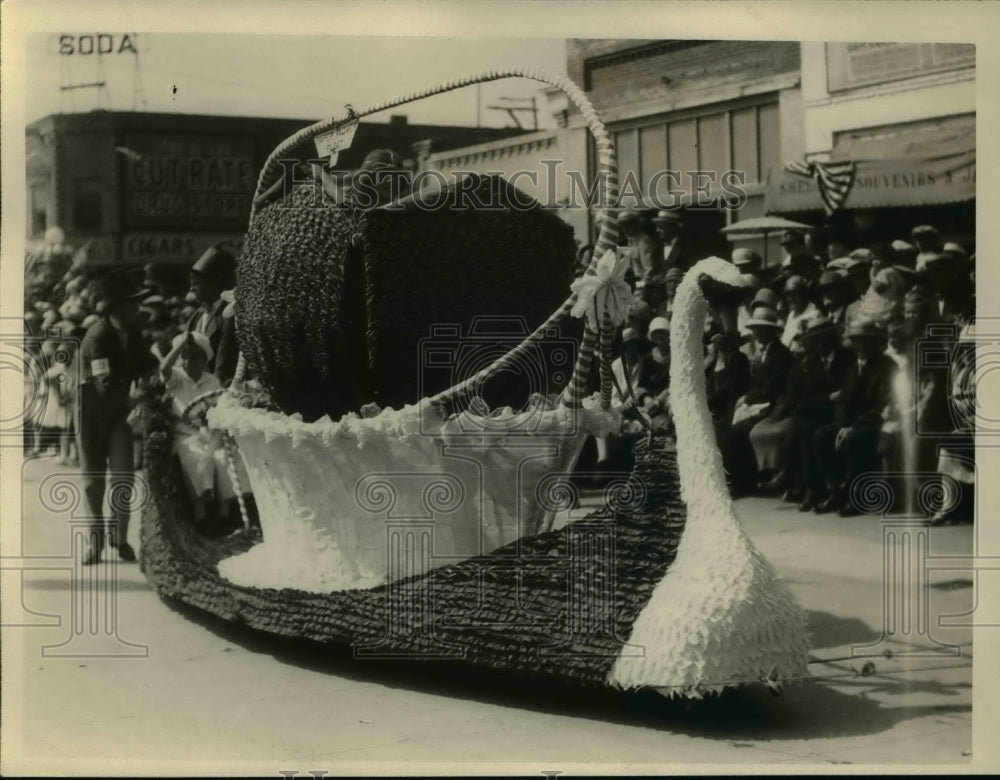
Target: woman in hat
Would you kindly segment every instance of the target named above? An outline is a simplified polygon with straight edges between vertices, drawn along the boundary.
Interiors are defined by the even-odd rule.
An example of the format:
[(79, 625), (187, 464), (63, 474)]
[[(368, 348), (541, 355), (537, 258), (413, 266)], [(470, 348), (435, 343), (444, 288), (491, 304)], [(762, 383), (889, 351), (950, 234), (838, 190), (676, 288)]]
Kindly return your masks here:
[(221, 385), (214, 375), (205, 369), (214, 354), (207, 336), (199, 331), (189, 331), (178, 335), (173, 340), (171, 349), (160, 365), (160, 373), (175, 416), (173, 428), (173, 450), (180, 462), (187, 486), (194, 503), (194, 518), (197, 523), (203, 523), (215, 498), (216, 472), (213, 452), (221, 443), (206, 428), (203, 421), (196, 427), (182, 417), (183, 410), (194, 398), (211, 391), (221, 389)]
[(819, 317), (819, 311), (809, 297), (809, 284), (803, 276), (793, 275), (785, 283), (782, 297), (786, 307), (786, 318), (780, 341), (795, 354), (801, 351), (801, 346), (795, 339), (809, 321)]
[(861, 317), (874, 321), (885, 328), (891, 320), (901, 318), (902, 314), (903, 298), (906, 292), (906, 283), (901, 273), (892, 267), (884, 267), (872, 279), (871, 286), (859, 301), (858, 312)]
[(780, 342), (782, 327), (775, 312), (763, 307), (758, 307), (755, 317), (746, 323), (758, 345), (751, 365), (751, 378), (746, 394), (736, 401), (732, 419), (732, 424), (719, 443), (734, 495), (746, 494), (756, 487), (758, 480), (756, 460), (749, 438), (750, 430), (770, 413), (772, 407), (786, 390), (788, 377), (794, 358), (789, 349)]
[(657, 429), (666, 429), (671, 425), (668, 398), (670, 362), (670, 341), (669, 322), (666, 317), (660, 316), (655, 318), (649, 323), (648, 338), (652, 346), (649, 352), (642, 361), (637, 382), (645, 394), (640, 400), (646, 413), (651, 420), (653, 427)]

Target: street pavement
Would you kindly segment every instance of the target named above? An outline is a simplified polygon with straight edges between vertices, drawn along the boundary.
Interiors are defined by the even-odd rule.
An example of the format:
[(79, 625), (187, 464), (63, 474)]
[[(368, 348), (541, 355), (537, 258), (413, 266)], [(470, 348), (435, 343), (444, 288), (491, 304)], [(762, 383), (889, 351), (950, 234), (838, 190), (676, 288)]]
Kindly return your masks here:
[[(653, 692), (623, 694), (515, 681), (421, 664), (386, 666), (251, 633), (158, 598), (135, 564), (112, 562), (86, 570), (86, 577), (109, 576), (118, 582), (116, 603), (87, 609), (94, 581), (71, 587), (69, 520), (78, 494), (51, 495), (54, 482), (78, 483), (78, 476), (49, 458), (23, 464), (21, 553), (8, 542), (4, 552), (4, 774), (176, 774), (385, 773), (490, 772), (500, 764), (520, 774), (626, 771), (642, 773), (721, 765), (730, 772), (842, 765), (957, 764), (956, 772), (972, 757), (972, 633), (968, 614), (976, 607), (976, 576), (967, 569), (933, 570), (917, 581), (923, 565), (907, 569), (901, 561), (926, 554), (933, 561), (972, 554), (976, 540), (972, 525), (916, 531), (870, 516), (850, 518), (804, 514), (776, 499), (752, 498), (737, 503), (748, 534), (790, 586), (808, 613), (813, 645), (812, 679), (788, 686), (777, 696), (758, 685), (695, 702), (670, 701)], [(911, 598), (900, 600), (907, 588), (883, 590), (884, 562), (913, 586)], [(886, 617), (884, 605), (904, 602), (911, 611)], [(129, 541), (139, 551), (139, 520), (134, 518)], [(883, 537), (915, 542), (887, 547)]]

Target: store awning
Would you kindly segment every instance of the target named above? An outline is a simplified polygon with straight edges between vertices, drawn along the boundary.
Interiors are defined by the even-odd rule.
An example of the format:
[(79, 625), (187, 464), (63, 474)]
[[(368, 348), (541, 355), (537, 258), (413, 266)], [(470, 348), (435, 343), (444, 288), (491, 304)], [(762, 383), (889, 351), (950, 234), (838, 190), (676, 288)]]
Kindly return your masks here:
[[(853, 185), (841, 208), (848, 209), (929, 205), (974, 200), (976, 192), (975, 149), (959, 154), (926, 158), (904, 158), (859, 160)], [(792, 173), (782, 167), (771, 170), (764, 201), (767, 211), (780, 213), (824, 209), (816, 179)]]

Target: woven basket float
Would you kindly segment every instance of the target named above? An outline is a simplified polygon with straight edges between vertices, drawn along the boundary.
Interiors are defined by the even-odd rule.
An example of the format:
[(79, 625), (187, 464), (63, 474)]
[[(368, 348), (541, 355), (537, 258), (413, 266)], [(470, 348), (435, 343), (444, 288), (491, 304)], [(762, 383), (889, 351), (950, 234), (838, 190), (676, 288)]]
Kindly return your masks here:
[[(529, 334), (494, 360), (447, 386), (417, 387), (395, 379), (394, 367), (414, 349), (417, 333), (397, 342), (390, 326), (396, 313), (412, 327), (430, 327), (450, 301), (447, 287), (434, 296), (445, 307), (430, 315), (399, 292), (423, 278), (417, 266), (387, 284), (402, 237), (388, 234), (391, 226), (445, 223), (444, 235), (468, 235), (467, 225), (515, 245), (512, 300), (529, 301), (537, 292), (534, 276), (522, 274), (521, 253), (533, 248), (519, 243), (502, 218), (492, 227), (482, 215), (370, 212), (337, 217), (313, 214), (302, 251), (318, 284), (311, 300), (287, 272), (259, 260), (282, 256), (286, 226), (274, 201), (279, 159), (297, 145), (367, 114), (458, 87), (508, 77), (527, 77), (560, 87), (578, 107), (594, 137), (610, 200), (618, 195), (613, 144), (587, 97), (564, 76), (514, 68), (475, 76), (307, 128), (276, 148), (262, 171), (236, 298), (242, 353), (234, 388), (251, 378), (263, 383), (280, 409), (245, 408), (234, 391), (224, 395), (208, 417), (244, 459), (261, 517), (263, 543), (244, 537), (208, 543), (179, 517), (178, 489), (162, 447), (147, 457), (156, 500), (146, 515), (143, 530), (143, 569), (158, 591), (223, 618), (271, 633), (354, 647), (358, 656), (444, 659), (488, 668), (626, 688), (653, 686), (669, 694), (693, 696), (759, 680), (772, 684), (805, 672), (806, 649), (803, 614), (734, 522), (694, 536), (719, 562), (690, 594), (671, 570), (692, 571), (697, 549), (676, 560), (693, 494), (678, 483), (677, 455), (671, 442), (651, 437), (637, 444), (635, 473), (615, 486), (603, 509), (555, 530), (554, 511), (570, 507), (568, 480), (584, 437), (615, 431), (620, 420), (612, 407), (611, 318), (587, 320), (574, 362), (566, 362), (561, 395), (541, 386), (526, 400), (524, 383), (494, 385), (498, 397), (519, 400), (517, 408), (492, 409), (481, 398), (490, 382), (526, 364), (570, 316), (576, 292), (542, 320), (532, 311)], [(541, 271), (542, 301), (560, 278), (561, 228), (538, 210), (528, 214), (526, 236), (543, 237), (553, 262)], [(311, 311), (323, 294), (342, 304), (332, 320), (275, 314), (256, 294), (270, 288), (286, 308), (299, 299), (299, 313)], [(596, 276), (599, 260), (617, 244), (614, 211), (607, 211), (588, 276)], [(483, 290), (466, 278), (452, 312), (464, 317), (484, 300)], [(405, 404), (368, 417), (349, 412), (371, 398)], [(366, 395), (328, 370), (341, 364), (360, 372)], [(722, 475), (718, 454), (711, 444), (700, 480)], [(345, 289), (357, 292), (364, 304), (349, 315)], [(686, 392), (691, 399), (705, 396), (696, 371)], [(315, 246), (325, 246), (336, 268), (328, 275)], [(601, 385), (592, 396), (587, 385), (596, 361)], [(697, 299), (698, 280), (692, 276), (684, 294)], [(683, 614), (669, 614), (675, 600)]]

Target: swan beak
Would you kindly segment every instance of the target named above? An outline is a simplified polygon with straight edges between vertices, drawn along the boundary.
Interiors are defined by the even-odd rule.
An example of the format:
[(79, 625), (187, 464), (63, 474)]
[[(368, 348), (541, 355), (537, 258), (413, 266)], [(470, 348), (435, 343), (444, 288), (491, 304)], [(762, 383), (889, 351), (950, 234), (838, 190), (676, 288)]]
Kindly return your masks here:
[(729, 305), (722, 305), (717, 307), (716, 314), (717, 319), (725, 334), (734, 334), (738, 332), (737, 321), (737, 307)]

